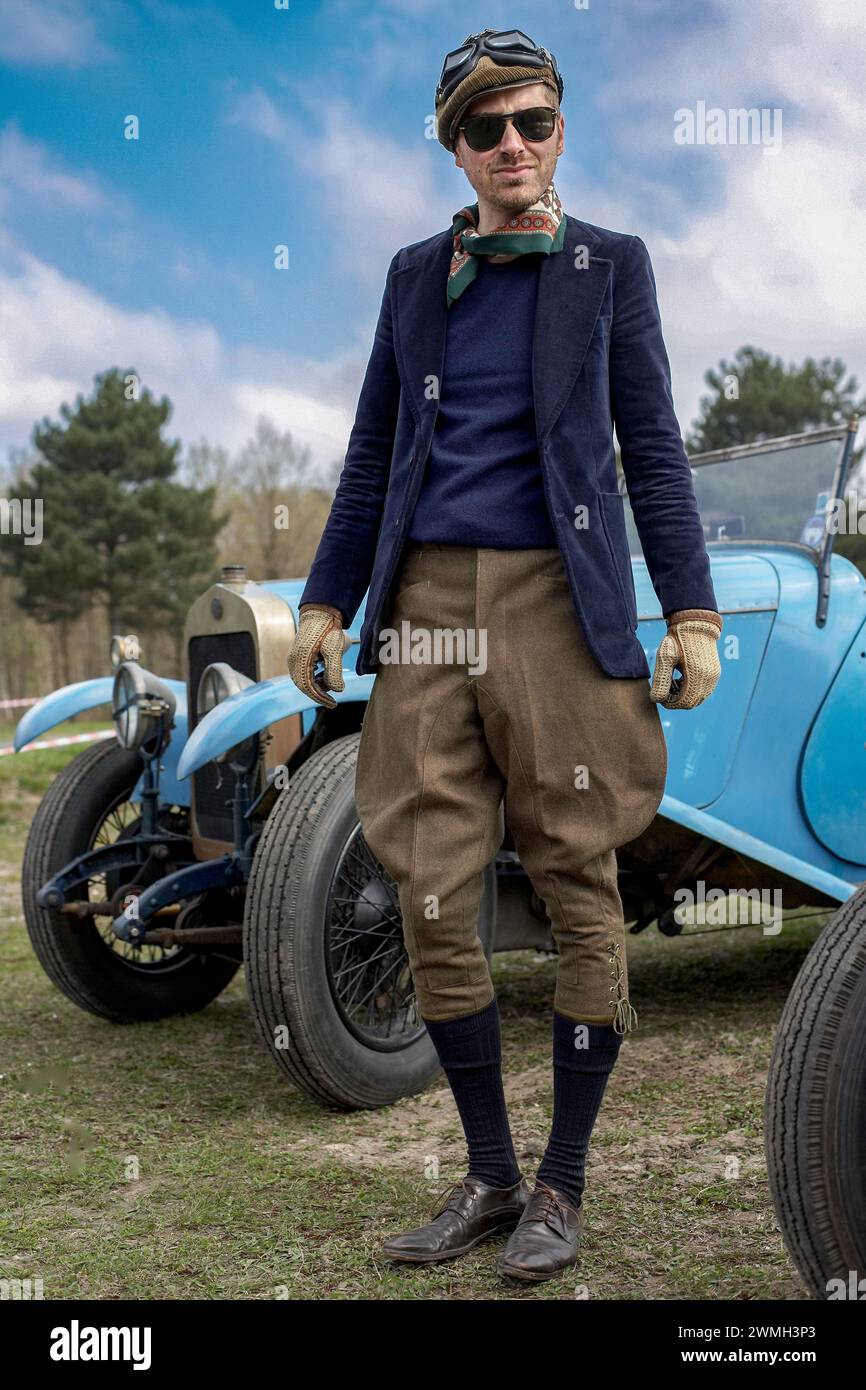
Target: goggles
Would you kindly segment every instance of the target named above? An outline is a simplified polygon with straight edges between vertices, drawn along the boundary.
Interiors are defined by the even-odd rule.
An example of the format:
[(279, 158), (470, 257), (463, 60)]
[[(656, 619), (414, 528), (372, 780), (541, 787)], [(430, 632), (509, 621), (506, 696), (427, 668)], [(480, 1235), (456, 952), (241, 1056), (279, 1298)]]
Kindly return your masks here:
[(467, 75), (474, 70), (481, 56), (488, 55), (498, 66), (550, 67), (556, 80), (560, 101), (563, 93), (563, 81), (554, 57), (547, 49), (534, 43), (526, 34), (517, 29), (502, 31), (487, 29), (468, 37), (462, 45), (446, 55), (436, 92), (436, 105), (440, 105), (449, 98)]

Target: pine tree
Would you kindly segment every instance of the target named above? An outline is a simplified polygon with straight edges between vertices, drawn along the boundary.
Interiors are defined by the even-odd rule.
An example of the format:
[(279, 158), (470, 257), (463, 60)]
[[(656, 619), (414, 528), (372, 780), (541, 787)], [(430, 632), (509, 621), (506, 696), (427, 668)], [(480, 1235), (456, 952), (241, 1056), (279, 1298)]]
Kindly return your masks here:
[(788, 364), (760, 349), (744, 346), (737, 351), (732, 362), (720, 361), (718, 368), (707, 370), (704, 380), (714, 393), (701, 399), (700, 414), (687, 441), (688, 452), (695, 453), (739, 445), (847, 422), (854, 413), (863, 413), (866, 398), (857, 399), (858, 383), (853, 375), (846, 378), (847, 368), (840, 359), (805, 359), (802, 365)]
[(179, 441), (169, 442), (161, 435), (172, 408), (166, 396), (157, 401), (147, 388), (139, 388), (137, 373), (113, 368), (96, 377), (92, 397), (60, 406), (60, 422), (45, 419), (32, 431), (37, 457), (15, 489), (19, 498), (41, 499), (43, 539), (40, 545), (24, 545), (19, 537), (2, 538), (2, 567), (18, 579), (17, 604), (43, 624), (63, 624), (94, 609), (105, 608), (110, 631), (180, 629), (190, 603), (215, 576), (217, 535), (227, 518), (213, 515), (214, 488), (195, 490), (176, 481)]

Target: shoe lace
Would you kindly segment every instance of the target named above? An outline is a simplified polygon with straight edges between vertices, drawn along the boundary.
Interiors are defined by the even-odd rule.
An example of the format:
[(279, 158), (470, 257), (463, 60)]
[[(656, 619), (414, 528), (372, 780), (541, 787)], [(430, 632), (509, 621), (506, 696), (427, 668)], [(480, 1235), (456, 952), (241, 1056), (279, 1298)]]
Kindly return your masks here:
[(542, 1180), (536, 1178), (535, 1193), (542, 1192), (544, 1200), (536, 1218), (549, 1224), (548, 1218), (556, 1209), (561, 1213), (563, 1221), (567, 1220), (566, 1213), (568, 1208), (575, 1209), (573, 1204), (567, 1202), (551, 1187)]
[(468, 1184), (465, 1177), (450, 1184), (446, 1190), (440, 1197), (435, 1208), (432, 1213), (432, 1219), (434, 1219), (450, 1206), (461, 1191), (469, 1195), (471, 1199), (475, 1199), (476, 1194)]

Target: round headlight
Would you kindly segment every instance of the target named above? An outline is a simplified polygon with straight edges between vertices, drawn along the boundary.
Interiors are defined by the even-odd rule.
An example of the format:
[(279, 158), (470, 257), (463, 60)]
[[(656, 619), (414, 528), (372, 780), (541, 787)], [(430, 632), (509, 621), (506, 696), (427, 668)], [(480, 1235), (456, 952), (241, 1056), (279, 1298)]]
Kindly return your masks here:
[(133, 673), (134, 668), (119, 664), (114, 680), (112, 699), (112, 716), (119, 742), (125, 749), (137, 749), (140, 724), (137, 696), (137, 682)]
[(120, 745), (129, 750), (139, 749), (148, 756), (156, 756), (167, 743), (177, 701), (171, 690), (157, 677), (133, 661), (124, 661), (118, 666), (114, 679), (112, 695), (112, 716)]
[[(196, 699), (197, 718), (199, 721), (225, 700), (254, 684), (253, 680), (226, 663), (219, 662), (210, 664), (203, 672), (199, 681)], [(228, 763), (240, 767), (249, 767), (256, 751), (256, 740), (255, 736), (227, 750), (215, 758), (216, 763)]]
[(225, 699), (248, 687), (254, 683), (250, 678), (236, 670), (227, 663), (217, 662), (206, 667), (200, 678), (197, 693), (197, 717), (202, 718)]

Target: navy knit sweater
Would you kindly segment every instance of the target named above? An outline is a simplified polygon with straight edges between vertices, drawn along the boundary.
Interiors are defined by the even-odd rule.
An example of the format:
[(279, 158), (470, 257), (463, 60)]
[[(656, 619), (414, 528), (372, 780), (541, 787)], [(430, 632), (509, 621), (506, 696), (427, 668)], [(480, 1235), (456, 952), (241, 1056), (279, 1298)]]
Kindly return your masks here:
[(448, 310), (444, 373), (432, 447), (408, 536), (411, 541), (462, 544), (488, 548), (554, 547), (557, 543), (546, 505), (536, 439), (532, 378), (532, 346), (541, 253), (524, 253), (512, 261), (495, 264), (480, 256), (477, 277)]

